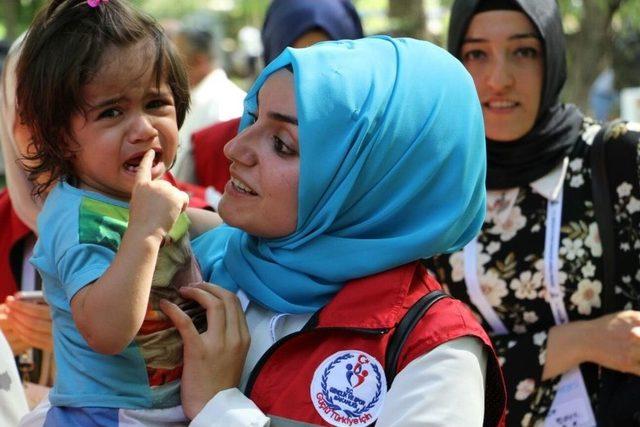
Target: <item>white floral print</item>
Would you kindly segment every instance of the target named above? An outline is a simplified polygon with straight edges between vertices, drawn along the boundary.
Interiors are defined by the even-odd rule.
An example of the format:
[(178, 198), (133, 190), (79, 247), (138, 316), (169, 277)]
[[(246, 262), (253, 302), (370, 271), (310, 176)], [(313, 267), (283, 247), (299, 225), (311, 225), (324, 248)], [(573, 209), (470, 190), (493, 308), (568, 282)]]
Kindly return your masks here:
[(504, 222), (495, 224), (488, 232), (499, 235), (502, 241), (506, 241), (510, 240), (515, 236), (517, 232), (525, 226), (527, 221), (525, 217), (522, 215), (521, 208), (517, 206), (512, 208), (508, 217)]
[(530, 378), (523, 380), (517, 385), (517, 389), (515, 397), (516, 400), (524, 400), (528, 398), (535, 389), (535, 381)]
[(538, 362), (540, 366), (544, 366), (546, 362), (546, 348), (540, 352), (538, 356)]
[(627, 212), (631, 214), (640, 211), (640, 200), (639, 200), (632, 196), (629, 201), (627, 205)]
[(494, 241), (487, 245), (486, 249), (487, 253), (491, 255), (495, 253), (500, 250), (500, 243), (496, 241)]
[(600, 294), (602, 290), (602, 285), (600, 281), (596, 280), (593, 281), (588, 279), (584, 279), (578, 283), (578, 289), (572, 294), (570, 299), (572, 303), (576, 305), (579, 313), (585, 315), (591, 314), (592, 308), (599, 308), (601, 305)]
[(586, 278), (590, 278), (594, 276), (595, 272), (595, 267), (591, 261), (589, 260), (581, 269), (581, 271), (582, 275)]
[(533, 343), (537, 346), (542, 346), (545, 342), (547, 338), (547, 333), (544, 331), (542, 331), (535, 334), (534, 333), (533, 339)]
[(464, 280), (464, 254), (461, 250), (452, 254), (449, 258), (449, 263), (452, 269), (451, 273), (451, 277), (452, 281), (457, 282)]
[[(492, 302), (500, 301), (494, 310), (509, 330), (509, 335), (492, 337), (499, 359), (509, 376), (506, 380), (509, 403), (508, 425), (543, 426), (554, 397), (557, 379), (541, 381), (546, 358), (547, 332), (555, 323), (551, 312), (544, 282), (544, 246), (548, 202), (544, 195), (528, 185), (496, 194), (498, 198), (503, 193), (502, 206), (508, 206), (497, 215), (497, 202), (478, 237), (479, 253), (491, 256), (490, 262), (479, 261), (479, 271), (487, 271), (478, 277), (484, 284), (483, 291)], [(560, 289), (570, 320), (594, 318), (603, 314), (603, 265), (601, 259), (604, 251), (597, 228), (591, 191), (590, 144), (602, 127), (593, 121), (585, 120), (581, 136), (569, 158), (564, 184), (564, 196), (558, 265)], [(616, 272), (619, 276), (614, 294), (621, 308), (638, 310), (640, 305), (640, 213), (640, 184), (638, 180), (640, 157), (640, 134), (622, 125), (612, 129), (605, 137), (617, 140), (616, 147), (627, 147), (620, 151), (611, 144), (615, 167), (608, 169), (614, 206), (616, 253)], [(584, 376), (589, 395), (595, 398), (592, 405), (597, 406), (598, 379), (588, 368)], [(442, 282), (452, 282), (449, 255), (440, 258), (438, 271)], [(463, 286), (456, 286), (453, 290), (455, 296), (471, 304)]]
[(560, 254), (565, 256), (569, 260), (574, 260), (577, 258), (581, 258), (585, 253), (583, 246), (583, 242), (581, 239), (577, 239), (573, 240), (569, 238), (563, 238), (562, 241), (562, 246), (560, 249)]
[(577, 188), (583, 185), (584, 183), (584, 179), (582, 175), (576, 175), (572, 177), (570, 182), (570, 186), (574, 188)]
[(598, 227), (596, 223), (591, 223), (589, 227), (589, 233), (587, 237), (584, 242), (586, 246), (590, 249), (591, 253), (594, 257), (600, 257), (602, 254), (602, 247)]
[(581, 158), (576, 158), (569, 163), (569, 168), (574, 172), (579, 172), (582, 170), (583, 164), (583, 159)]
[(534, 273), (530, 271), (525, 271), (520, 274), (519, 279), (513, 279), (510, 284), (510, 288), (515, 291), (516, 298), (521, 299), (535, 299), (538, 295), (538, 291), (542, 284), (543, 278), (542, 274), (538, 272)]
[(508, 294), (506, 282), (502, 280), (495, 270), (491, 269), (479, 277), (480, 286), (483, 293), (488, 302), (494, 307), (500, 306), (502, 302), (502, 298)]
[(632, 187), (629, 183), (625, 182), (624, 182), (617, 187), (617, 193), (619, 197), (620, 198), (624, 197), (628, 197), (631, 193)]

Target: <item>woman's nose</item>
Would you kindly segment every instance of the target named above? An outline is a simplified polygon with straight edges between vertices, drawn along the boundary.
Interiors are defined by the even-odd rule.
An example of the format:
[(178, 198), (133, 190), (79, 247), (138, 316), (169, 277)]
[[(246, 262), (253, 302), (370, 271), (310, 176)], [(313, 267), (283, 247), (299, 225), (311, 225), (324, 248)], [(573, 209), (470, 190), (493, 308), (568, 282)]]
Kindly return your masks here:
[(490, 88), (495, 91), (501, 91), (510, 87), (513, 85), (515, 80), (511, 67), (505, 59), (499, 58), (492, 62), (487, 78), (487, 83)]
[(132, 118), (129, 130), (130, 141), (133, 143), (146, 142), (158, 136), (158, 131), (154, 125), (151, 118), (144, 114), (139, 114)]
[(230, 161), (248, 166), (254, 165), (257, 161), (257, 154), (255, 149), (256, 143), (251, 143), (253, 136), (250, 128), (240, 133), (226, 144), (223, 149), (223, 153)]

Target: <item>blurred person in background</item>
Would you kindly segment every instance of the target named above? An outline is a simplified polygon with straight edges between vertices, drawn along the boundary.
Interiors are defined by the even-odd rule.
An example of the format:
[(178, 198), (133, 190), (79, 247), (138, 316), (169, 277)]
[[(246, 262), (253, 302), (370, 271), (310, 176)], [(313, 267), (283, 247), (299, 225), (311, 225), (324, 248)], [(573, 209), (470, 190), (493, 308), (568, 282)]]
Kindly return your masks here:
[(9, 427), (17, 425), (20, 419), (27, 413), (28, 409), (27, 403), (24, 392), (14, 361), (12, 351), (1, 330), (0, 332), (0, 425)]
[(246, 60), (246, 68), (245, 72), (253, 80), (257, 75), (260, 70), (259, 65), (260, 59), (262, 55), (263, 49), (261, 38), (260, 30), (254, 26), (248, 25), (241, 28), (238, 32), (238, 48), (236, 52), (243, 58)]
[[(348, 39), (356, 39), (364, 37), (361, 21), (356, 9), (349, 0), (273, 0), (267, 10), (262, 31), (263, 57), (265, 65), (269, 63), (287, 47), (301, 48), (309, 46), (321, 41)], [(239, 114), (237, 118), (211, 126), (195, 133), (192, 139), (197, 184), (207, 187), (207, 200), (212, 206), (216, 206), (225, 185), (229, 178), (229, 162), (222, 152), (222, 147), (237, 134), (240, 119)]]
[(619, 95), (615, 87), (615, 73), (613, 69), (608, 67), (600, 73), (595, 80), (589, 90), (589, 106), (596, 120), (605, 121), (610, 118), (614, 109), (616, 103), (619, 99)]
[(245, 92), (233, 83), (227, 76), (224, 70), (218, 65), (215, 55), (215, 40), (212, 32), (203, 28), (191, 27), (184, 24), (174, 35), (173, 40), (186, 66), (190, 85), (192, 105), (179, 132), (180, 144), (176, 160), (172, 170), (175, 177), (180, 180), (191, 183), (196, 183), (191, 143), (193, 133), (212, 124), (237, 117), (243, 112), (243, 103)]
[(47, 391), (47, 387), (52, 385), (54, 375), (53, 356), (53, 345), (51, 333), (51, 319), (48, 306), (39, 300), (18, 299), (13, 296), (19, 291), (41, 291), (41, 281), (35, 270), (28, 260), (31, 256), (36, 239), (34, 231), (36, 227), (36, 218), (41, 206), (41, 200), (30, 198), (32, 186), (24, 172), (20, 167), (20, 160), (27, 151), (31, 137), (27, 126), (21, 123), (15, 112), (15, 68), (20, 51), (21, 37), (12, 46), (7, 56), (0, 83), (0, 136), (6, 174), (7, 187), (0, 194), (0, 285), (0, 327), (19, 362), (30, 405), (33, 406)]
[[(5, 59), (8, 53), (10, 45), (9, 41), (4, 40), (0, 40), (0, 75), (2, 75), (2, 70), (4, 65)], [(4, 175), (5, 173), (4, 168), (4, 164), (2, 154), (0, 150), (0, 188), (4, 187), (5, 181)]]
[[(560, 103), (558, 97), (567, 77), (565, 43), (560, 12), (556, 0), (456, 0), (451, 11), (448, 50), (460, 59), (473, 77), (483, 110), (487, 149), (487, 215), (480, 234), (461, 251), (426, 261), (427, 266), (454, 296), (471, 305), (491, 333), (505, 373), (509, 405), (507, 425), (594, 426), (601, 402), (604, 368), (640, 375), (640, 286), (640, 185), (638, 171), (640, 128), (633, 124), (619, 123), (602, 125), (583, 115), (574, 105)], [(600, 220), (595, 220), (600, 211), (610, 211), (611, 235), (616, 245), (604, 246)], [(608, 186), (595, 178), (595, 168), (606, 161)], [(593, 157), (594, 144), (606, 148), (605, 156)], [(605, 192), (611, 195), (610, 204), (601, 203), (597, 196)], [(609, 274), (615, 266), (615, 278)], [(628, 409), (638, 408), (635, 402)]]

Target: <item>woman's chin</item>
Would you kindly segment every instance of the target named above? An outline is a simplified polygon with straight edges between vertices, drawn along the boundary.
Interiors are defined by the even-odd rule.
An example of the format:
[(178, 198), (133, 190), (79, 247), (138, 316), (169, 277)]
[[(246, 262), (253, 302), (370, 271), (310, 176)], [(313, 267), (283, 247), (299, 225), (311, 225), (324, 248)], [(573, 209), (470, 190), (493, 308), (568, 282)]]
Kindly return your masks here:
[(526, 134), (526, 132), (496, 132), (494, 133), (486, 132), (486, 138), (492, 141), (503, 143), (510, 143), (516, 141)]
[(485, 132), (486, 138), (492, 141), (508, 143), (518, 140), (527, 134), (533, 127), (533, 123), (529, 126), (512, 126), (512, 123), (507, 122), (507, 123), (502, 122), (491, 124), (485, 123)]

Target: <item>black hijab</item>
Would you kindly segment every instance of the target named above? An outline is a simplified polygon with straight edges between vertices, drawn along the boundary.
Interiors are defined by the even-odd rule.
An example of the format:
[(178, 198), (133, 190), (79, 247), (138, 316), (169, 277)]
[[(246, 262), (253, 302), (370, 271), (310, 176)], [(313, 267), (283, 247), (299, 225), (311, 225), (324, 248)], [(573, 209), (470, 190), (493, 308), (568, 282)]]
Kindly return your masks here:
[(580, 134), (583, 115), (576, 106), (568, 104), (560, 104), (558, 98), (567, 77), (566, 62), (566, 48), (560, 13), (555, 0), (456, 0), (452, 8), (448, 37), (448, 50), (459, 59), (462, 43), (474, 14), (492, 10), (519, 10), (527, 16), (538, 30), (545, 52), (545, 73), (540, 106), (537, 119), (532, 129), (518, 140), (507, 142), (500, 142), (487, 139), (487, 188), (492, 189), (510, 188), (525, 185), (549, 173), (572, 149)]
[(358, 39), (364, 37), (361, 22), (358, 14), (350, 0), (273, 0), (267, 11), (262, 31), (262, 39), (264, 48), (263, 57), (265, 65), (270, 62), (304, 33), (314, 29), (319, 29), (327, 33), (331, 40), (352, 39)]

